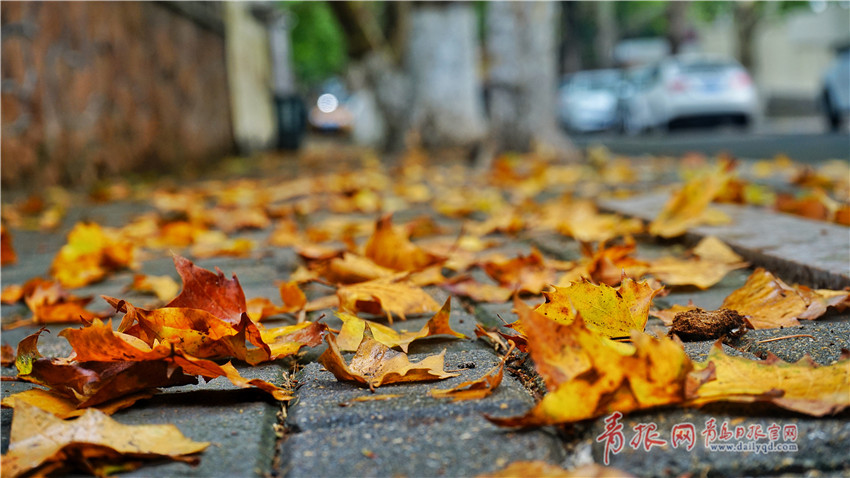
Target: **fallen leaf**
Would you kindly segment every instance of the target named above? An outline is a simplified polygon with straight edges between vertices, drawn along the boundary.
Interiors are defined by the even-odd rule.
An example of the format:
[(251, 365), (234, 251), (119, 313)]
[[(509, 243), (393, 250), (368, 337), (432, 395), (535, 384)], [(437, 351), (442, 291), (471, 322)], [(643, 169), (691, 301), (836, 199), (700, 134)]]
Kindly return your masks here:
[(411, 271), (418, 270), (442, 261), (442, 258), (426, 251), (413, 243), (406, 237), (396, 232), (392, 225), (392, 215), (386, 215), (377, 221), (374, 232), (365, 245), (365, 256), (381, 266), (398, 271)]
[(541, 461), (517, 461), (498, 471), (481, 474), (475, 478), (503, 478), (526, 477), (549, 478), (632, 478), (634, 475), (615, 468), (611, 468), (596, 464), (591, 464), (585, 465), (569, 470)]
[(254, 242), (248, 239), (242, 238), (229, 238), (223, 231), (201, 231), (194, 234), (193, 243), (189, 250), (191, 255), (197, 258), (205, 258), (221, 256), (242, 257), (248, 257), (254, 248)]
[[(49, 281), (38, 278), (34, 278), (29, 281), (18, 291), (28, 307), (32, 313), (32, 317), (3, 325), (6, 329), (29, 325), (68, 323), (84, 323), (109, 314), (91, 312), (84, 307), (93, 299), (89, 297), (78, 297), (71, 294), (67, 291), (56, 281)], [(10, 293), (10, 300), (16, 298)]]
[(520, 256), (510, 259), (492, 259), (481, 264), (486, 273), (504, 287), (521, 292), (525, 292), (535, 295), (539, 294), (553, 283), (555, 279), (555, 269), (548, 265), (540, 252), (533, 247), (531, 253), (526, 256)]
[(286, 313), (294, 313), (303, 310), (307, 304), (307, 300), (305, 295), (296, 282), (282, 282), (279, 287), (280, 294), (283, 304), (281, 307), (274, 304), (267, 298), (254, 298), (247, 301), (246, 306), (247, 313), (251, 320), (258, 322), (268, 317)]
[(12, 305), (22, 300), (24, 296), (24, 287), (19, 284), (12, 284), (3, 288), (0, 294), (0, 303)]
[(11, 234), (6, 229), (5, 225), (0, 225), (0, 265), (9, 265), (17, 262), (17, 255), (13, 247)]
[(442, 288), (455, 295), (464, 297), (468, 297), (477, 302), (489, 302), (500, 303), (508, 301), (515, 292), (511, 289), (498, 285), (479, 282), (468, 276), (456, 276), (442, 284)]
[[(688, 181), (672, 195), (660, 213), (649, 225), (649, 230), (651, 234), (667, 238), (678, 236), (685, 233), (690, 227), (706, 222), (709, 204), (721, 191), (726, 183), (731, 177), (731, 171), (734, 166), (731, 161), (720, 161), (711, 169)], [(712, 213), (714, 217), (712, 221), (716, 223), (724, 218), (716, 213)]]
[(410, 363), (407, 354), (393, 350), (368, 336), (364, 337), (349, 365), (346, 364), (341, 354), (333, 334), (326, 334), (325, 339), (329, 348), (319, 357), (318, 361), (339, 380), (350, 381), (368, 386), (372, 390), (384, 384), (438, 380), (458, 376), (458, 373), (449, 373), (444, 370), (444, 362), (445, 350), (440, 354), (429, 356), (418, 362)]
[(346, 252), (340, 257), (334, 257), (318, 267), (318, 273), (328, 281), (337, 284), (351, 284), (368, 281), (376, 279), (392, 277), (396, 274), (396, 270), (381, 266), (377, 264), (369, 258)]
[(563, 288), (574, 282), (579, 282), (586, 279), (601, 284), (606, 284), (610, 286), (615, 286), (620, 284), (624, 274), (631, 277), (640, 277), (647, 271), (648, 263), (630, 256), (636, 251), (636, 242), (631, 238), (627, 238), (623, 244), (606, 247), (604, 243), (599, 243), (596, 250), (592, 250), (590, 245), (582, 242), (582, 251), (583, 257), (576, 266), (561, 276), (556, 285)]
[(392, 315), (396, 315), (405, 321), (407, 315), (434, 313), (439, 310), (439, 306), (430, 295), (420, 288), (404, 282), (396, 282), (386, 279), (379, 279), (371, 281), (340, 287), (337, 291), (340, 308), (344, 311), (352, 313), (363, 312), (378, 315), (385, 313), (390, 323), (392, 323)]
[(362, 341), (367, 326), (374, 339), (389, 348), (398, 347), (406, 353), (411, 343), (423, 338), (439, 335), (446, 335), (457, 338), (467, 338), (462, 334), (454, 331), (449, 324), (451, 305), (451, 298), (448, 298), (440, 310), (417, 332), (404, 332), (400, 333), (391, 328), (381, 324), (361, 319), (355, 315), (344, 312), (340, 312), (336, 315), (343, 321), (343, 325), (336, 339), (341, 351), (356, 351)]
[(743, 258), (736, 253), (725, 243), (714, 236), (706, 236), (693, 248), (691, 252), (702, 260), (707, 261), (726, 264), (735, 264), (744, 262)]
[(51, 266), (51, 273), (64, 287), (71, 288), (81, 287), (104, 279), (109, 272), (124, 268), (136, 268), (136, 247), (130, 242), (120, 237), (116, 231), (108, 228), (104, 228), (94, 223), (77, 223), (68, 235), (68, 241), (55, 256)]
[(694, 286), (703, 290), (707, 289), (717, 284), (730, 272), (748, 266), (746, 262), (729, 264), (700, 259), (689, 259), (685, 260), (669, 257), (663, 257), (649, 262), (648, 273), (663, 283), (668, 286)]
[[(77, 408), (78, 403), (75, 399), (43, 389), (34, 388), (29, 390), (7, 396), (2, 399), (2, 406), (14, 409), (22, 403), (33, 406), (48, 412), (61, 419), (65, 419), (82, 415), (87, 409)], [(110, 401), (99, 404), (95, 408), (108, 415), (112, 415), (117, 411), (128, 407), (140, 400), (149, 398), (155, 395), (155, 391), (142, 391), (137, 393), (122, 396)]]
[(176, 282), (171, 276), (157, 276), (141, 274), (135, 274), (129, 289), (137, 292), (152, 293), (161, 301), (165, 302), (174, 299), (180, 290), (180, 286)]
[(568, 325), (562, 325), (526, 308), (526, 312), (520, 312), (524, 330), (528, 333), (528, 343), (531, 355), (549, 391), (536, 406), (523, 416), (507, 418), (486, 417), (491, 421), (502, 426), (532, 426), (573, 422), (601, 416), (614, 411), (626, 412), (681, 402), (684, 396), (685, 379), (692, 366), (689, 358), (678, 344), (668, 339), (657, 339), (637, 331), (631, 334), (633, 346), (616, 343), (586, 328), (580, 314)]
[(784, 327), (799, 325), (798, 318), (808, 309), (808, 305), (799, 293), (769, 272), (762, 268), (758, 268), (749, 277), (743, 287), (734, 291), (725, 299), (720, 307), (734, 310), (747, 317), (755, 329), (760, 329)]
[(470, 381), (466, 381), (450, 389), (433, 389), (429, 391), (429, 395), (435, 398), (450, 398), (454, 401), (481, 399), (491, 395), (500, 384), (502, 380), (504, 367), (506, 360), (515, 347), (511, 343), (511, 347), (503, 357), (498, 365), (481, 377), (475, 380)]
[(303, 323), (292, 325), (268, 329), (264, 328), (260, 328), (261, 340), (268, 345), (270, 352), (270, 359), (274, 360), (298, 353), (304, 347), (315, 347), (322, 343), (322, 335), (327, 328), (325, 324), (318, 322), (303, 322)]
[(650, 315), (654, 316), (662, 320), (665, 326), (671, 326), (676, 315), (683, 312), (694, 310), (697, 308), (690, 300), (688, 305), (675, 304), (667, 309), (650, 311)]
[(141, 425), (131, 426), (120, 424), (98, 410), (91, 409), (74, 421), (65, 421), (35, 407), (21, 403), (15, 409), (10, 436), (9, 448), (2, 461), (2, 474), (11, 478), (42, 469), (54, 470), (56, 465), (78, 467), (88, 472), (97, 472), (97, 466), (110, 462), (123, 463), (125, 471), (137, 467), (137, 465), (127, 466), (131, 461), (137, 461), (141, 458), (154, 459), (168, 459), (197, 464), (197, 458), (189, 458), (185, 456), (201, 452), (210, 445), (206, 442), (195, 442), (186, 438), (174, 425)]
[(807, 310), (797, 317), (800, 319), (813, 320), (825, 315), (828, 308), (832, 307), (840, 312), (850, 307), (850, 290), (813, 289), (800, 285), (795, 285), (794, 288), (807, 304)]
[(581, 315), (588, 328), (609, 337), (628, 337), (633, 329), (643, 331), (648, 319), (649, 308), (653, 297), (659, 293), (661, 289), (655, 289), (645, 282), (638, 282), (626, 277), (617, 289), (606, 285), (596, 285), (587, 281), (577, 282), (565, 287), (554, 287), (554, 291), (544, 293), (546, 302), (535, 308), (538, 312), (555, 321), (564, 324), (572, 323), (577, 315)]
[(697, 364), (694, 372), (688, 377), (687, 390), (688, 405), (702, 405), (713, 402), (769, 402), (786, 409), (812, 416), (823, 416), (835, 414), (850, 406), (850, 355), (845, 350), (837, 362), (827, 366), (817, 366), (808, 355), (794, 363), (784, 362), (772, 354), (764, 361), (755, 361), (744, 358), (730, 356), (724, 353), (718, 341), (712, 348), (705, 363)]
[(4, 367), (12, 366), (15, 362), (15, 351), (10, 345), (6, 344), (2, 344), (2, 347), (0, 347), (0, 364)]
[(244, 293), (235, 275), (229, 280), (225, 278), (223, 273), (216, 268), (217, 274), (194, 265), (191, 261), (175, 254), (174, 259), (175, 267), (183, 282), (183, 288), (179, 295), (166, 305), (166, 307), (174, 307), (191, 308), (204, 310), (221, 319), (232, 324), (240, 323), (242, 313), (247, 311)]

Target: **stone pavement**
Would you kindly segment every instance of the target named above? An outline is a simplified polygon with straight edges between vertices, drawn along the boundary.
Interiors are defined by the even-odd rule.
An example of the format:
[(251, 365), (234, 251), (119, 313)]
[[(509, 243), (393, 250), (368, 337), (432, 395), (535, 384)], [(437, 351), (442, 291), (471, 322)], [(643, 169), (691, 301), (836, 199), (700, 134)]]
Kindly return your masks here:
[[(295, 400), (282, 405), (260, 391), (237, 389), (224, 379), (170, 389), (115, 414), (114, 419), (127, 424), (173, 423), (190, 439), (212, 442), (195, 468), (173, 462), (145, 466), (127, 476), (285, 476), (289, 477), (340, 476), (471, 476), (499, 469), (517, 460), (540, 460), (570, 468), (591, 462), (603, 463), (604, 446), (595, 440), (606, 428), (602, 418), (570, 426), (516, 430), (499, 428), (482, 417), (522, 415), (536, 400), (526, 381), (508, 372), (494, 394), (482, 400), (454, 402), (428, 397), (430, 388), (447, 388), (480, 377), (500, 361), (496, 353), (474, 335), (475, 323), (492, 326), (514, 317), (509, 304), (479, 304), (453, 297), (451, 327), (471, 338), (466, 340), (429, 339), (411, 344), (412, 360), (446, 349), (446, 369), (460, 372), (460, 376), (437, 382), (380, 386), (376, 393), (399, 395), (382, 401), (355, 401), (371, 391), (337, 380), (315, 361), (325, 346), (310, 350), (295, 363), (285, 360), (256, 367), (236, 366), (244, 376), (294, 386)], [(628, 415), (622, 420), (628, 439), (637, 424), (654, 424), (667, 444), (646, 450), (625, 444), (621, 453), (610, 455), (611, 465), (641, 476), (845, 476), (849, 473), (850, 425), (847, 412), (820, 420), (767, 407), (712, 406), (697, 410), (661, 409)], [(685, 242), (706, 234), (717, 235), (754, 263), (762, 264), (789, 280), (820, 286), (847, 286), (850, 246), (847, 228), (733, 206), (723, 206), (735, 218), (745, 218), (724, 229), (695, 228)], [(806, 323), (792, 331), (785, 329), (750, 331), (735, 348), (723, 345), (727, 353), (757, 358), (770, 351), (788, 362), (809, 354), (821, 365), (836, 360), (842, 348), (850, 349), (850, 312)], [(109, 225), (122, 225), (134, 215), (153, 208), (143, 202), (126, 201), (99, 205), (83, 204), (71, 210), (60, 233), (13, 231), (19, 263), (2, 269), (2, 286), (45, 274), (69, 227), (80, 217)], [(199, 266), (237, 275), (247, 297), (277, 297), (276, 281), (287, 279), (300, 261), (291, 249), (266, 247), (248, 258), (214, 258), (195, 261)], [(733, 426), (797, 426), (796, 451), (761, 453), (753, 451), (712, 452), (702, 445), (700, 433), (710, 419)], [(654, 302), (659, 308), (692, 301), (702, 308), (717, 309), (724, 297), (744, 283), (751, 270), (732, 271), (720, 284), (706, 291), (678, 290)], [(512, 237), (502, 248), (508, 254), (527, 253), (533, 245), (550, 257), (572, 261), (580, 256), (575, 241), (555, 234)], [(73, 291), (77, 295), (111, 295), (143, 304), (148, 298), (123, 290), (132, 281), (132, 272), (119, 272), (106, 281)], [(642, 198), (602, 203), (607, 208), (646, 219), (662, 201), (652, 195)], [(66, 356), (71, 350), (57, 334), (63, 326), (49, 326), (38, 345), (44, 356)], [(683, 252), (685, 245), (645, 238), (638, 243), (639, 257)], [(693, 423), (698, 441), (693, 450), (668, 445), (674, 425)], [(139, 273), (175, 275), (170, 257), (160, 257), (143, 262)], [(2, 342), (13, 345), (36, 328), (25, 327), (2, 332)], [(7, 452), (12, 410), (2, 409), (2, 452)], [(704, 358), (712, 342), (686, 343), (686, 350), (692, 358)], [(428, 318), (421, 317), (393, 323), (395, 329), (418, 330)], [(801, 332), (814, 336), (757, 344), (759, 340)], [(27, 384), (3, 381), (3, 396), (31, 387)], [(2, 306), (3, 320), (25, 313), (21, 306)], [(239, 233), (262, 244), (269, 230)], [(335, 329), (342, 323), (326, 310), (322, 320)], [(309, 298), (324, 295), (330, 288), (315, 286), (307, 290)], [(448, 296), (439, 288), (427, 289), (440, 304)], [(650, 319), (647, 330), (663, 330), (660, 320)], [(93, 310), (105, 309), (105, 303), (97, 298)], [(3, 368), (3, 376), (14, 375), (14, 369)], [(400, 215), (398, 222), (422, 212)], [(457, 226), (453, 221), (440, 218), (441, 223)]]

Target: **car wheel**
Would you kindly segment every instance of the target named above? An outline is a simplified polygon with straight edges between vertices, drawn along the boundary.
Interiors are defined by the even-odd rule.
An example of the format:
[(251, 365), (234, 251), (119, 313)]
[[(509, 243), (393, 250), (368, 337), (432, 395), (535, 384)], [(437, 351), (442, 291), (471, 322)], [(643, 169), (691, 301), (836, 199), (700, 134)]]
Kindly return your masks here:
[(841, 115), (833, 108), (831, 99), (828, 91), (824, 91), (822, 99), (824, 111), (826, 117), (827, 125), (830, 131), (836, 131), (840, 128), (841, 124)]

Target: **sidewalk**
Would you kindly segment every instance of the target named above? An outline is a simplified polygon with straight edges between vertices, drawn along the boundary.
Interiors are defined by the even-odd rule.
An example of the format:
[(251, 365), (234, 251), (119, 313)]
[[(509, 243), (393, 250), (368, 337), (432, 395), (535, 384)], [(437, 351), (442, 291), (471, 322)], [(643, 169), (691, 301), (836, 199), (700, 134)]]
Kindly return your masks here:
[[(506, 372), (500, 386), (486, 399), (454, 402), (429, 397), (428, 391), (479, 378), (498, 364), (500, 357), (485, 342), (475, 339), (476, 323), (493, 327), (514, 320), (511, 303), (493, 304), (452, 297), (451, 327), (470, 338), (462, 340), (427, 339), (410, 345), (411, 362), (446, 349), (445, 369), (461, 375), (443, 381), (380, 386), (375, 393), (398, 395), (385, 400), (355, 401), (373, 395), (368, 389), (339, 381), (315, 361), (326, 346), (309, 349), (297, 362), (282, 360), (254, 367), (235, 365), (245, 378), (260, 378), (281, 386), (294, 384), (294, 400), (282, 404), (256, 389), (237, 389), (222, 378), (195, 385), (169, 388), (112, 416), (124, 424), (174, 423), (189, 439), (212, 442), (195, 468), (177, 462), (146, 465), (125, 476), (187, 476), (210, 477), (257, 476), (313, 477), (318, 476), (472, 476), (498, 470), (519, 460), (539, 460), (569, 468), (605, 460), (604, 445), (596, 440), (605, 430), (604, 417), (565, 427), (547, 427), (519, 430), (500, 428), (482, 416), (510, 417), (523, 414), (536, 403), (527, 378)], [(665, 408), (626, 415), (622, 420), (627, 442), (620, 453), (609, 455), (611, 466), (642, 476), (680, 476), (684, 474), (722, 476), (838, 476), (850, 472), (846, 454), (850, 446), (848, 411), (833, 417), (813, 418), (773, 408), (716, 405), (698, 409)], [(730, 227), (698, 227), (682, 240), (687, 243), (706, 235), (716, 235), (755, 265), (761, 265), (787, 279), (818, 287), (841, 288), (850, 285), (850, 246), (848, 228), (745, 207), (723, 205), (734, 221)], [(837, 360), (842, 349), (850, 349), (850, 311), (809, 322), (794, 329), (750, 330), (736, 349), (723, 345), (726, 353), (758, 358), (770, 352), (789, 362), (810, 354), (819, 365)], [(69, 211), (60, 230), (52, 233), (12, 230), (18, 263), (2, 268), (2, 286), (45, 275), (69, 228), (80, 218), (118, 227), (140, 213), (155, 210), (148, 202), (127, 200), (100, 204), (78, 204)], [(266, 245), (273, 227), (230, 234), (254, 240), (258, 246), (248, 258), (216, 257), (193, 261), (199, 266), (237, 276), (247, 298), (278, 296), (276, 282), (288, 279), (302, 261), (293, 249)], [(798, 450), (769, 453), (752, 451), (712, 451), (702, 445), (701, 431), (708, 420), (743, 427), (796, 426)], [(520, 234), (498, 233), (499, 251), (510, 257), (538, 248), (548, 258), (573, 261), (580, 257), (577, 241), (558, 234)], [(748, 278), (752, 268), (730, 272), (721, 283), (707, 290), (681, 289), (653, 302), (659, 308), (692, 301), (698, 306), (713, 310)], [(108, 308), (99, 295), (120, 297), (143, 306), (151, 298), (125, 290), (135, 271), (116, 272), (105, 281), (74, 290), (74, 295), (95, 295), (90, 311)], [(603, 208), (643, 219), (653, 218), (667, 196), (653, 193), (624, 200), (604, 200)], [(439, 215), (434, 209), (416, 204), (394, 214), (397, 225), (424, 214), (445, 229), (444, 238), (456, 238), (463, 221)], [(72, 350), (58, 332), (66, 327), (52, 324), (38, 342), (43, 356), (67, 356)], [(639, 424), (655, 424), (666, 445), (644, 449), (627, 443)], [(638, 255), (682, 254), (682, 243), (658, 242), (644, 236), (638, 243)], [(694, 424), (698, 442), (693, 450), (670, 446), (672, 428), (685, 423)], [(176, 276), (171, 257), (163, 253), (142, 262), (139, 273)], [(23, 327), (2, 332), (2, 342), (13, 346), (38, 327)], [(3, 454), (8, 450), (12, 411), (4, 408), (0, 415)], [(703, 359), (714, 341), (685, 343), (690, 358)], [(419, 330), (429, 316), (394, 321), (394, 330)], [(309, 314), (337, 330), (343, 325), (331, 309)], [(280, 168), (294, 173), (331, 172), (315, 166), (285, 162)], [(320, 209), (301, 216), (303, 227), (334, 215)], [(20, 305), (2, 305), (3, 322), (28, 312)], [(304, 288), (309, 300), (327, 294), (332, 288), (317, 284)], [(3, 381), (3, 396), (33, 387), (29, 384)], [(450, 295), (433, 285), (425, 290), (440, 304)], [(800, 333), (815, 337), (756, 343), (761, 340)], [(651, 317), (646, 330), (664, 330), (663, 322)], [(377, 214), (354, 212), (344, 215), (373, 221)], [(2, 368), (3, 376), (15, 376), (15, 368)], [(529, 362), (521, 370), (534, 370)], [(428, 181), (446, 180), (436, 175)], [(293, 322), (283, 317), (279, 325)]]

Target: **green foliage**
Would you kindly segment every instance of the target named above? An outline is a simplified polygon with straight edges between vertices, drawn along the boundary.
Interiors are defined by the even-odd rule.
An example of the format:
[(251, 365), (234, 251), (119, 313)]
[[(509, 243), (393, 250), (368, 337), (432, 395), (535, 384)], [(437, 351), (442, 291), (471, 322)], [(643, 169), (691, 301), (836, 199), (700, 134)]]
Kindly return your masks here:
[(287, 1), (280, 4), (282, 8), (290, 14), (294, 25), (291, 32), (292, 46), (292, 54), (295, 72), (302, 85), (309, 88), (316, 85), (326, 78), (343, 72), (347, 62), (347, 47), (345, 38), (340, 26), (326, 2), (322, 1)]

